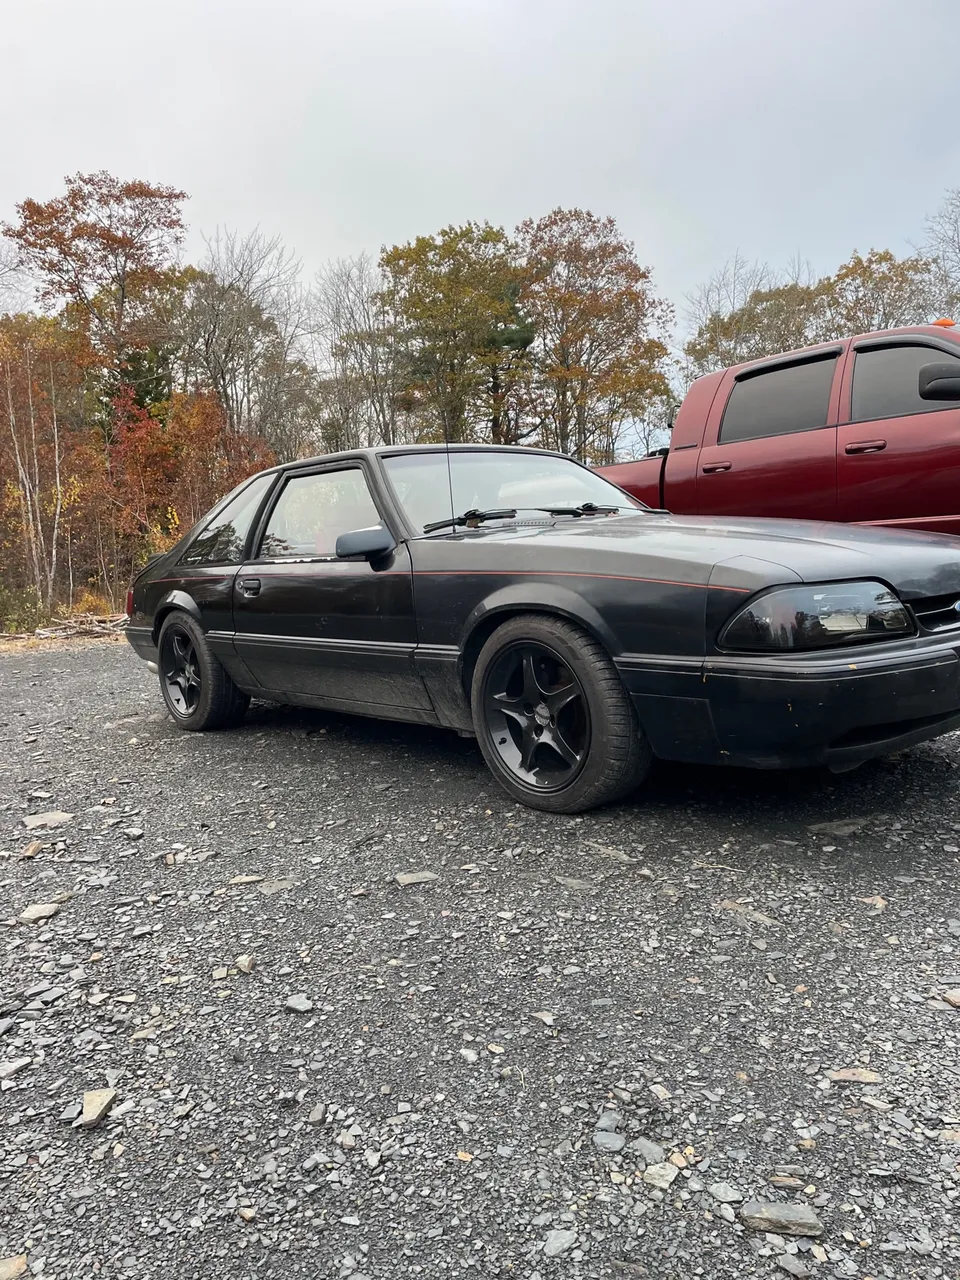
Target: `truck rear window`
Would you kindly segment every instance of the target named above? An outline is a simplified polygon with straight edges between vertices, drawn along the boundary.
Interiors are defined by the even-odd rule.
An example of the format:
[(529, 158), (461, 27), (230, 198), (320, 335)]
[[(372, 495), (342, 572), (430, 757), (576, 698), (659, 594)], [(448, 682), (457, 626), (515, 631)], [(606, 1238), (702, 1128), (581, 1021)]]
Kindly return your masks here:
[(830, 393), (838, 356), (832, 353), (827, 357), (788, 366), (782, 366), (739, 377), (735, 384), (723, 416), (719, 438), (724, 443), (789, 434), (822, 428), (826, 425)]

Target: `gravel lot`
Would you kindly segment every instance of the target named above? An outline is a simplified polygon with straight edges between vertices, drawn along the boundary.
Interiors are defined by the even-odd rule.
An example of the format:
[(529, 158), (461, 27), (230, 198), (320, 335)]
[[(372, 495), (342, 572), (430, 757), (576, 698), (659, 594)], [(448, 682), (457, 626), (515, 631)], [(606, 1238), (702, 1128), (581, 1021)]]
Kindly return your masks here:
[[(163, 715), (154, 680), (122, 643), (0, 653), (0, 1252), (0, 1277), (353, 1277), (447, 1276), (574, 1277), (957, 1277), (960, 1273), (960, 1012), (943, 997), (960, 986), (960, 741), (955, 737), (841, 777), (659, 769), (637, 802), (575, 820), (518, 809), (491, 784), (475, 745), (446, 733), (257, 705), (239, 732), (181, 734)], [(53, 810), (73, 815), (58, 827), (28, 830), (24, 819)], [(16, 917), (39, 903), (58, 908), (49, 919), (23, 924)], [(429, 871), (435, 880), (401, 886), (397, 874)]]

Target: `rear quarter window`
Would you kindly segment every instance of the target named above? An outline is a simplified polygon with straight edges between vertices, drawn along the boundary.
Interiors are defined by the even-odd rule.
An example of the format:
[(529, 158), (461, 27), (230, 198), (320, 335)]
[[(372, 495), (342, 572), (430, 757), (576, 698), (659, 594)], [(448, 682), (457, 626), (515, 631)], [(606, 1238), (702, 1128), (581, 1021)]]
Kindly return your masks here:
[(219, 512), (194, 538), (180, 559), (182, 564), (241, 564), (244, 558), (247, 538), (262, 501), (275, 478), (273, 474), (257, 476)]

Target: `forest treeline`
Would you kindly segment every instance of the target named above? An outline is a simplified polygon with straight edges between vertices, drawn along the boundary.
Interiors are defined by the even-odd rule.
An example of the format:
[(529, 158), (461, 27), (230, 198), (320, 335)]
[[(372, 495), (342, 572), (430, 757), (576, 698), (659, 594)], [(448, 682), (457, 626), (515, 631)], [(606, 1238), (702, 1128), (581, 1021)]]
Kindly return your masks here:
[(130, 579), (148, 556), (172, 544), (223, 492), (252, 471), (278, 461), (367, 444), (441, 440), (543, 445), (594, 463), (639, 453), (661, 442), (670, 407), (692, 378), (713, 368), (850, 333), (929, 320), (960, 305), (960, 192), (951, 192), (924, 225), (916, 252), (900, 257), (885, 249), (854, 253), (829, 276), (818, 277), (801, 261), (776, 269), (736, 257), (676, 308), (657, 294), (652, 273), (612, 218), (562, 208), (511, 229), (473, 222), (327, 266), (308, 282), (294, 253), (260, 232), (216, 231), (196, 264), (183, 261), (186, 192), (102, 172), (68, 178), (60, 195), (21, 201), (0, 236), (0, 629), (26, 629), (56, 612), (118, 609)]

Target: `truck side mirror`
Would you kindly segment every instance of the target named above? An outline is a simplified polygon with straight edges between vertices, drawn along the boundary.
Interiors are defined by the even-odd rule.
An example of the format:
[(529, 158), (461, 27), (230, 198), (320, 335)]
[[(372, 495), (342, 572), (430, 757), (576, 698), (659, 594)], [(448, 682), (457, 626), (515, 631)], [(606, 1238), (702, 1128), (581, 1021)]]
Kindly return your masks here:
[(918, 389), (920, 398), (924, 400), (935, 400), (960, 401), (960, 362), (952, 361), (948, 363), (931, 363), (921, 367), (918, 376)]

